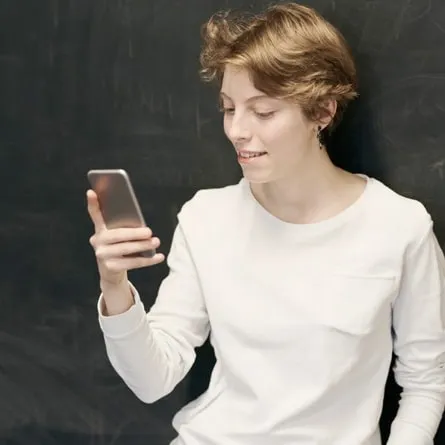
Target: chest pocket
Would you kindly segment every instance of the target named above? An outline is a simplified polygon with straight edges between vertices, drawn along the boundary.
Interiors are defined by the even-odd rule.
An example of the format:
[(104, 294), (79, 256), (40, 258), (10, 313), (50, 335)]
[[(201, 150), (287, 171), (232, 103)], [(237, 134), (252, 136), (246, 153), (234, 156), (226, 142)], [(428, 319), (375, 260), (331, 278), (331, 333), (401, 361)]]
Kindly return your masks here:
[(392, 277), (372, 276), (356, 276), (337, 274), (326, 276), (321, 288), (319, 304), (316, 316), (318, 322), (334, 331), (355, 336), (362, 336), (370, 333), (383, 325), (389, 327), (391, 322), (391, 305), (396, 293), (396, 279)]

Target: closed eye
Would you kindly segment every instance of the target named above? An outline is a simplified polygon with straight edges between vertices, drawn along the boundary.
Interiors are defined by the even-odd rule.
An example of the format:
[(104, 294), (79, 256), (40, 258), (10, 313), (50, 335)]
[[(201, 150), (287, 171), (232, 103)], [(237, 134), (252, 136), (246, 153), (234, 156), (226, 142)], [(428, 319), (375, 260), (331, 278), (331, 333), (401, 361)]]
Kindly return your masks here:
[(261, 119), (267, 119), (272, 117), (275, 113), (275, 111), (264, 112), (260, 112), (254, 111), (255, 115)]
[[(267, 119), (272, 117), (275, 113), (275, 111), (265, 112), (260, 112), (254, 111), (254, 113), (258, 118), (263, 119)], [(219, 110), (225, 114), (229, 114), (230, 115), (234, 114), (235, 110), (235, 108), (231, 107), (220, 107)]]
[(219, 109), (219, 111), (224, 113), (225, 114), (233, 114), (235, 110), (233, 107), (228, 107), (220, 106)]

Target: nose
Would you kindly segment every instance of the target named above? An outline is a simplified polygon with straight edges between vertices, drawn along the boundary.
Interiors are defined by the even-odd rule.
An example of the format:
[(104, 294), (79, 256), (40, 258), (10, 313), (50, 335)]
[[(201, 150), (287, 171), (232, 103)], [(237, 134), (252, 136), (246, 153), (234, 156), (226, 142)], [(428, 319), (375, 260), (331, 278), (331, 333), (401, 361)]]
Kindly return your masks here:
[(247, 120), (247, 116), (240, 114), (242, 113), (237, 114), (236, 111), (232, 116), (228, 116), (226, 120), (226, 133), (230, 140), (235, 143), (238, 142), (248, 140), (250, 139), (251, 135)]

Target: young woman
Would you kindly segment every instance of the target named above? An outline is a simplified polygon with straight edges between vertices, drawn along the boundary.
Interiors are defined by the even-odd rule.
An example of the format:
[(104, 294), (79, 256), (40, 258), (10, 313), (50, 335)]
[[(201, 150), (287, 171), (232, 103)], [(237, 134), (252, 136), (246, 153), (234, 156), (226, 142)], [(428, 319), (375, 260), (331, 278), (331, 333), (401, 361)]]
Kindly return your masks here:
[(444, 258), (433, 231), (431, 218), (421, 203), (398, 195), (376, 179), (346, 172), (333, 165), (323, 145), (323, 134), (337, 125), (348, 102), (356, 96), (356, 73), (352, 57), (341, 34), (312, 9), (291, 3), (272, 6), (261, 14), (247, 18), (216, 14), (204, 27), (204, 45), (201, 56), (203, 79), (219, 81), (225, 133), (233, 144), (244, 178), (236, 185), (200, 191), (181, 208), (168, 259), (169, 273), (162, 283), (154, 306), (147, 313), (136, 290), (128, 280), (127, 270), (154, 265), (165, 259), (160, 253), (152, 259), (125, 256), (161, 244), (148, 228), (106, 230), (95, 193), (88, 191), (88, 209), (96, 230), (90, 241), (97, 257), (102, 293), (98, 302), (99, 319), (111, 365), (141, 401), (152, 403), (170, 393), (192, 367), (196, 349), (210, 336), (217, 360), (208, 390), (176, 415), (173, 422), (178, 434), (174, 445), (381, 445), (378, 423), (393, 350), (397, 356), (395, 375), (404, 392), (388, 445), (432, 445), (445, 405), (445, 331)]

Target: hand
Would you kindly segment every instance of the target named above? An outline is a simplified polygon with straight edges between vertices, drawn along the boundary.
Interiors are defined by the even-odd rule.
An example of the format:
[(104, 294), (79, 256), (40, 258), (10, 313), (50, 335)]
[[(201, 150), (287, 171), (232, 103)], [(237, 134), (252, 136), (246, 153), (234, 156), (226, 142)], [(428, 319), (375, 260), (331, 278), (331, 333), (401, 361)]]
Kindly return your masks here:
[(88, 213), (94, 225), (95, 234), (90, 237), (90, 242), (95, 252), (101, 282), (113, 285), (118, 285), (127, 279), (127, 271), (130, 270), (154, 265), (164, 261), (164, 255), (160, 253), (151, 258), (134, 255), (147, 250), (159, 247), (161, 241), (157, 238), (152, 236), (152, 232), (149, 227), (107, 229), (102, 215), (96, 193), (88, 189), (87, 194)]

